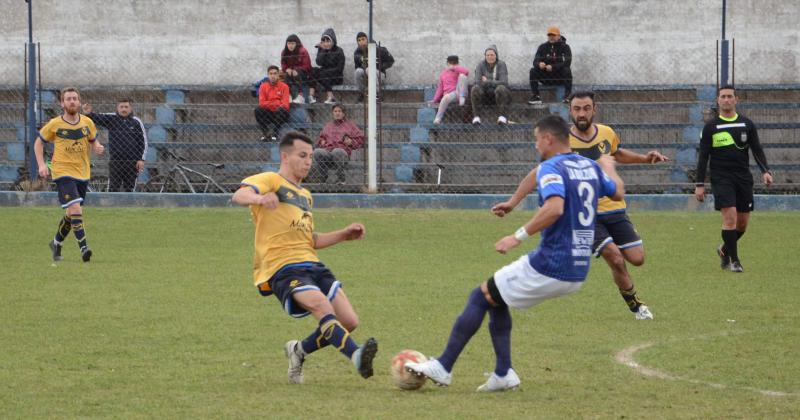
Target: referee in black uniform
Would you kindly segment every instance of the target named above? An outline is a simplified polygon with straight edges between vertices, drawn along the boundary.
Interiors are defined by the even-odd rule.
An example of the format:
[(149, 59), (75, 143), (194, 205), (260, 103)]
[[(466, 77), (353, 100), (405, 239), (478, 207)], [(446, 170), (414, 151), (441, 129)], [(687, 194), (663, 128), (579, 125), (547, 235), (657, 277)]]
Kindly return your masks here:
[(756, 126), (752, 121), (736, 112), (737, 99), (734, 87), (729, 85), (723, 85), (718, 90), (717, 102), (719, 107), (719, 116), (705, 125), (702, 133), (697, 167), (695, 196), (698, 201), (703, 201), (705, 196), (705, 187), (706, 169), (710, 158), (710, 180), (715, 201), (715, 209), (722, 212), (722, 234), (723, 244), (717, 248), (717, 252), (721, 260), (721, 268), (735, 272), (743, 272), (737, 250), (737, 241), (746, 231), (750, 213), (753, 209), (753, 177), (749, 168), (749, 150), (752, 150), (754, 159), (762, 173), (762, 181), (768, 186), (772, 184), (773, 179), (757, 134)]

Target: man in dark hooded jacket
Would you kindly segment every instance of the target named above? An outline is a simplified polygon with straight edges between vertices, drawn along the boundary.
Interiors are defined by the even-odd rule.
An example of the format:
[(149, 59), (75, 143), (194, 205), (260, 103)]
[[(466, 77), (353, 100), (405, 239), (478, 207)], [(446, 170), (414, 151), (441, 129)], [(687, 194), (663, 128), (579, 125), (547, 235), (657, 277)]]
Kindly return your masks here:
[(323, 33), (321, 37), (321, 42), (315, 46), (317, 49), (316, 64), (320, 67), (312, 67), (312, 78), (316, 88), (311, 88), (309, 94), (309, 103), (316, 103), (315, 94), (316, 89), (325, 89), (326, 94), (326, 104), (333, 104), (336, 102), (333, 95), (332, 86), (343, 84), (343, 74), (345, 62), (345, 55), (343, 51), (337, 44), (337, 39), (333, 28), (327, 28)]
[(497, 105), (499, 114), (497, 124), (507, 124), (507, 108), (511, 100), (510, 90), (508, 88), (508, 70), (505, 62), (499, 59), (496, 45), (491, 45), (484, 51), (485, 58), (477, 66), (475, 72), (475, 84), (472, 88), (470, 95), (474, 117), (472, 121), (473, 124), (480, 124), (481, 120), (479, 114), (483, 104), (494, 102)]
[[(355, 80), (360, 94), (358, 99), (362, 102), (366, 94), (368, 77), (367, 78), (368, 58), (368, 38), (365, 32), (359, 32), (357, 35), (357, 47), (354, 52), (355, 74)], [(390, 68), (394, 63), (394, 59), (386, 47), (381, 46), (377, 46), (377, 57), (376, 61), (378, 72), (386, 76), (386, 70)], [(383, 79), (379, 73), (378, 81), (382, 84)]]
[(572, 88), (572, 74), (570, 69), (572, 56), (570, 47), (567, 45), (565, 37), (561, 36), (559, 28), (555, 27), (549, 27), (547, 33), (548, 41), (540, 45), (537, 50), (533, 62), (533, 68), (530, 70), (529, 77), (532, 94), (529, 104), (541, 104), (541, 99), (539, 93), (539, 83), (546, 85), (563, 85), (565, 88), (565, 102), (570, 95)]

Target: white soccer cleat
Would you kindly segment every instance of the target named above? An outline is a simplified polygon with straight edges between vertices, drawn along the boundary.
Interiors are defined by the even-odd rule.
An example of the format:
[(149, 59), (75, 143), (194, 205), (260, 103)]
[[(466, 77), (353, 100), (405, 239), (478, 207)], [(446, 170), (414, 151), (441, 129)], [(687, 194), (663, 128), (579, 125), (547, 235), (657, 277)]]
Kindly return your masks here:
[(640, 305), (638, 309), (635, 313), (635, 319), (638, 320), (652, 320), (654, 317), (652, 313), (646, 305)]
[(419, 375), (423, 375), (428, 378), (436, 384), (440, 386), (449, 386), (452, 381), (452, 374), (446, 370), (438, 360), (434, 359), (431, 359), (422, 363), (406, 362), (405, 367), (408, 372)]
[(506, 117), (501, 115), (501, 116), (498, 117), (497, 124), (502, 125), (504, 125), (508, 123), (508, 121)]
[(297, 340), (291, 340), (285, 344), (285, 354), (289, 362), (288, 375), (289, 384), (302, 384), (304, 381), (304, 377), (302, 372), (302, 368), (305, 356), (299, 341)]
[(480, 117), (476, 116), (475, 116), (472, 121), (472, 124), (475, 125), (479, 125), (481, 124), (481, 120)]
[(486, 383), (480, 386), (475, 390), (478, 392), (496, 392), (510, 390), (514, 390), (518, 388), (521, 382), (517, 374), (513, 369), (509, 369), (506, 375), (502, 377), (497, 376), (497, 374), (493, 372), (489, 377)]

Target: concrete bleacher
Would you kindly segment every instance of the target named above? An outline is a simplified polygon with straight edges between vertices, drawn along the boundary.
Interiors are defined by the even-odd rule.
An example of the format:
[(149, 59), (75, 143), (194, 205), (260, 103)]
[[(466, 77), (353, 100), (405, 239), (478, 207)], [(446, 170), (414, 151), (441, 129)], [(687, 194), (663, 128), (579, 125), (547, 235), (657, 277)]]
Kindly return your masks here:
[[(512, 89), (513, 102), (507, 115), (513, 123), (506, 126), (495, 125), (497, 113), (491, 106), (482, 115), (483, 125), (470, 125), (471, 109), (452, 105), (440, 126), (431, 124), (436, 110), (425, 103), (433, 94), (431, 87), (398, 86), (387, 88), (382, 95), (380, 133), (380, 180), (385, 191), (422, 191), (500, 193), (511, 192), (537, 159), (532, 140), (532, 122), (552, 112), (567, 117), (567, 107), (559, 102), (564, 92), (550, 88), (543, 90), (544, 105), (527, 105), (528, 92), (523, 86)], [(155, 173), (168, 171), (174, 163), (167, 151), (184, 158), (183, 164), (205, 172), (205, 163), (224, 163), (226, 168), (213, 176), (231, 189), (247, 174), (277, 168), (279, 157), (276, 144), (259, 142), (261, 134), (252, 116), (256, 101), (247, 87), (162, 86), (157, 87), (103, 88), (82, 89), (83, 101), (92, 103), (96, 112), (113, 112), (116, 98), (123, 96), (133, 99), (135, 112), (146, 124), (150, 145), (147, 158), (149, 170), (139, 180), (144, 183)], [(698, 138), (714, 96), (714, 88), (682, 86), (651, 86), (637, 87), (603, 86), (594, 88), (599, 107), (597, 121), (612, 125), (622, 140), (623, 146), (638, 152), (658, 149), (671, 158), (670, 162), (658, 165), (624, 165), (619, 168), (631, 192), (666, 192), (687, 191), (692, 185)], [(758, 123), (760, 136), (781, 191), (797, 191), (796, 184), (800, 179), (798, 136), (800, 129), (800, 86), (742, 88), (740, 111)], [(0, 90), (0, 181), (8, 185), (16, 179), (18, 167), (24, 165), (25, 153), (24, 104), (19, 96)], [(303, 129), (314, 139), (330, 117), (330, 105), (314, 104), (293, 107), (288, 128)], [(315, 191), (361, 191), (366, 182), (364, 152), (356, 151), (352, 156), (344, 185), (312, 185)], [(351, 120), (363, 124), (366, 113), (366, 105), (357, 102), (357, 92), (350, 86), (335, 89), (336, 98), (344, 102)], [(52, 91), (43, 91), (43, 119), (57, 115), (59, 111)], [(96, 159), (95, 173), (105, 173), (107, 158)]]

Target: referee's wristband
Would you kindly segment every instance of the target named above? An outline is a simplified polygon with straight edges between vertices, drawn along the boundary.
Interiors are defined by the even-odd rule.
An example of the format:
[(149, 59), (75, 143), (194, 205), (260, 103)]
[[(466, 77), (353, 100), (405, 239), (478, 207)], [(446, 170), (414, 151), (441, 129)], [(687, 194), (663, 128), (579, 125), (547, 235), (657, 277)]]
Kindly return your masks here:
[(522, 241), (528, 239), (530, 235), (526, 232), (525, 226), (521, 226), (515, 233), (514, 236), (517, 240)]

